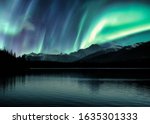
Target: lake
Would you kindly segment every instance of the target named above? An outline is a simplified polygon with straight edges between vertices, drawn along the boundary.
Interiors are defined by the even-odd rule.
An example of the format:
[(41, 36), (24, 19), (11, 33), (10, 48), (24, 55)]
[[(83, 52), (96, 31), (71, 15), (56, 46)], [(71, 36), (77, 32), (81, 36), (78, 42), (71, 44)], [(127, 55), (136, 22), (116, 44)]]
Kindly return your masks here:
[(130, 76), (131, 77), (123, 76), (114, 76), (106, 75), (104, 76), (100, 70), (70, 71), (65, 71), (55, 70), (55, 71), (35, 73), (35, 72), (18, 75), (8, 76), (0, 76), (0, 106), (22, 106), (22, 107), (26, 106), (53, 107), (66, 107), (64, 106), (71, 107), (78, 107), (79, 106), (88, 107), (92, 106), (97, 107), (122, 106), (122, 107), (126, 106), (130, 107), (131, 106), (150, 106), (150, 78), (137, 78)]

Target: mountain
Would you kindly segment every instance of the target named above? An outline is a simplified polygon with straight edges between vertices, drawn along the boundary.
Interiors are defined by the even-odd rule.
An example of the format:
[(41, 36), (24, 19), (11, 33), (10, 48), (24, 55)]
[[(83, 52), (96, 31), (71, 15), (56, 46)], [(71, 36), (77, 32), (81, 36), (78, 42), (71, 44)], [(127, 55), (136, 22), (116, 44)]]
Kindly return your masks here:
[(120, 66), (122, 67), (123, 65), (127, 66), (131, 65), (132, 67), (136, 66), (140, 66), (139, 65), (144, 67), (145, 66), (149, 66), (150, 58), (150, 40), (149, 42), (143, 43), (137, 43), (133, 45), (129, 46), (126, 46), (122, 48), (115, 51), (110, 52), (102, 54), (101, 51), (99, 51), (95, 53), (89, 55), (85, 57), (78, 61), (80, 63), (90, 63), (94, 64), (94, 63), (98, 65), (114, 66)]
[(142, 43), (138, 43), (128, 46), (122, 47), (118, 45), (114, 44), (104, 44), (100, 46), (98, 45), (93, 45), (86, 49), (83, 49), (68, 55), (66, 54), (53, 55), (45, 54), (37, 54), (33, 53), (16, 58), (14, 54), (13, 54), (6, 51), (0, 51), (0, 57), (3, 58), (0, 62), (0, 67), (2, 71), (1, 70), (2, 74), (4, 71), (9, 72), (11, 71), (14, 72), (14, 71), (18, 72), (18, 70), (27, 70), (31, 68), (110, 68), (108, 67), (113, 68), (118, 67), (122, 68), (139, 67), (143, 68), (144, 67), (150, 67), (150, 41), (148, 42)]
[(148, 42), (142, 43), (138, 43), (128, 46), (123, 47), (113, 44), (104, 44), (100, 46), (98, 45), (93, 45), (86, 49), (83, 49), (68, 55), (66, 54), (55, 55), (43, 54), (38, 54), (32, 53), (28, 55), (25, 55), (21, 57), (16, 57), (15, 54), (7, 52), (8, 51), (2, 50), (0, 52), (0, 58), (2, 58), (0, 62), (1, 73), (19, 72), (22, 71), (30, 70), (30, 68), (117, 68), (115, 67), (124, 68), (150, 68), (150, 41)]
[(31, 66), (38, 67), (38, 66), (43, 67), (61, 67), (59, 68), (63, 67), (67, 68), (72, 67), (116, 67), (150, 67), (149, 62), (150, 64), (150, 41), (148, 42), (138, 43), (127, 46), (122, 47), (122, 46), (112, 43), (108, 43), (101, 45), (93, 45), (86, 49), (82, 49), (76, 52), (74, 52), (70, 54), (61, 54), (57, 55), (41, 54), (37, 54), (33, 53), (26, 55), (23, 56), (27, 62), (31, 62)]
[(41, 54), (30, 53), (32, 54), (24, 55), (22, 56), (28, 61), (44, 61), (59, 62), (71, 62), (77, 59), (75, 56), (73, 56), (65, 54), (52, 55), (50, 54), (45, 54), (39, 53)]
[(94, 44), (89, 47), (85, 49), (80, 49), (79, 51), (71, 53), (70, 55), (76, 56), (79, 60), (80, 59), (84, 57), (97, 52), (101, 52), (102, 54), (105, 53), (118, 50), (118, 49), (123, 48), (121, 46), (110, 43), (106, 43), (101, 45)]
[(93, 54), (97, 52), (101, 52), (101, 54), (102, 54), (110, 52), (115, 51), (122, 48), (121, 46), (112, 44), (110, 43), (105, 43), (107, 44), (99, 45), (95, 44), (90, 46), (90, 47), (85, 49), (81, 49), (75, 52), (68, 54), (60, 54), (56, 55), (46, 54), (41, 53), (39, 54), (33, 53), (25, 55), (24, 56), (27, 61), (44, 61), (59, 62), (72, 62), (77, 61), (89, 55)]

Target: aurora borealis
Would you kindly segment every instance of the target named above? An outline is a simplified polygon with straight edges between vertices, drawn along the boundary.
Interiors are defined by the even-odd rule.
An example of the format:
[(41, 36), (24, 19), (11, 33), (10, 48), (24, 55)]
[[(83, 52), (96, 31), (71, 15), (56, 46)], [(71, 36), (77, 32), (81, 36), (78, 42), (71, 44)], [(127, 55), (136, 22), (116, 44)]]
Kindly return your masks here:
[[(6, 49), (11, 50), (18, 55), (34, 52), (35, 53), (42, 53), (57, 54), (62, 52), (65, 53), (69, 53), (77, 50), (86, 48), (93, 44), (101, 44), (109, 42), (113, 43), (114, 40), (120, 40), (121, 44), (126, 45), (138, 42), (144, 42), (150, 40), (150, 2), (147, 0), (108, 0), (0, 0), (0, 49)], [(140, 35), (135, 35), (143, 32), (147, 33)], [(122, 38), (126, 38), (127, 41), (121, 41)], [(134, 38), (127, 38), (132, 35), (134, 35)]]

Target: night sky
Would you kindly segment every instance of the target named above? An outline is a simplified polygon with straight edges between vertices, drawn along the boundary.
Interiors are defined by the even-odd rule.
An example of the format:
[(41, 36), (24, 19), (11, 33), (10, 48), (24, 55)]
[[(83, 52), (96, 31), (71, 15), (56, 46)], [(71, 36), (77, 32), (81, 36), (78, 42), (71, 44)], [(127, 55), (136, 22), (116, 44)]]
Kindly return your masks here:
[[(140, 42), (144, 42), (150, 40), (150, 2), (143, 0), (0, 0), (0, 49), (6, 49), (11, 50), (18, 55), (27, 54), (32, 52), (37, 53), (59, 54), (60, 53), (68, 53), (82, 49), (86, 48), (93, 44), (102, 44), (108, 42), (112, 43), (116, 40), (119, 40), (120, 44), (125, 45), (130, 45), (134, 43)], [(127, 39), (122, 41), (123, 38)], [(135, 37), (131, 37), (132, 34)], [(142, 35), (139, 34), (142, 33)]]

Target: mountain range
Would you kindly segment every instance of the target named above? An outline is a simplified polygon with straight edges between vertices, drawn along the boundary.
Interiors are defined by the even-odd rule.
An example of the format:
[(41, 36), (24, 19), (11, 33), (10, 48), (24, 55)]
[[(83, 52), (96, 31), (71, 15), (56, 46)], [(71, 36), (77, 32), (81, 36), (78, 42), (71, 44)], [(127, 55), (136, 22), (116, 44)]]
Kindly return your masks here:
[(32, 63), (40, 62), (42, 62), (38, 65), (42, 65), (41, 63), (44, 62), (42, 63), (46, 62), (48, 67), (54, 65), (54, 67), (70, 67), (68, 66), (75, 67), (148, 67), (150, 62), (150, 40), (149, 42), (139, 43), (127, 46), (123, 46), (111, 44), (109, 43), (101, 45), (93, 45), (86, 49), (82, 49), (76, 52), (74, 52), (70, 54), (60, 54), (56, 55), (44, 54), (37, 54), (33, 53), (26, 55), (25, 55), (22, 57), (26, 59), (25, 60)]
[(0, 72), (2, 73), (7, 72), (17, 72), (26, 70), (30, 70), (32, 68), (146, 68), (150, 68), (150, 41), (148, 42), (140, 43), (132, 44), (134, 45), (124, 46), (124, 47), (119, 45), (107, 43), (108, 44), (98, 45), (93, 45), (86, 49), (82, 49), (76, 52), (74, 52), (70, 54), (60, 54), (56, 55), (44, 54), (43, 53), (39, 54), (32, 53), (27, 55), (23, 55), (22, 57), (17, 57), (12, 53), (5, 50), (1, 50), (0, 53), (0, 57), (2, 58), (0, 62), (0, 67), (2, 71)]
[(99, 45), (95, 44), (85, 49), (81, 49), (75, 52), (73, 52), (69, 54), (56, 54), (58, 55), (54, 54), (55, 55), (51, 54), (44, 54), (42, 53), (38, 54), (34, 53), (23, 55), (24, 58), (28, 61), (44, 61), (59, 62), (74, 62), (79, 60), (83, 58), (93, 54), (97, 52), (100, 52), (100, 54), (104, 54), (115, 51), (122, 48), (121, 46), (112, 44), (110, 43), (105, 43), (107, 44)]

